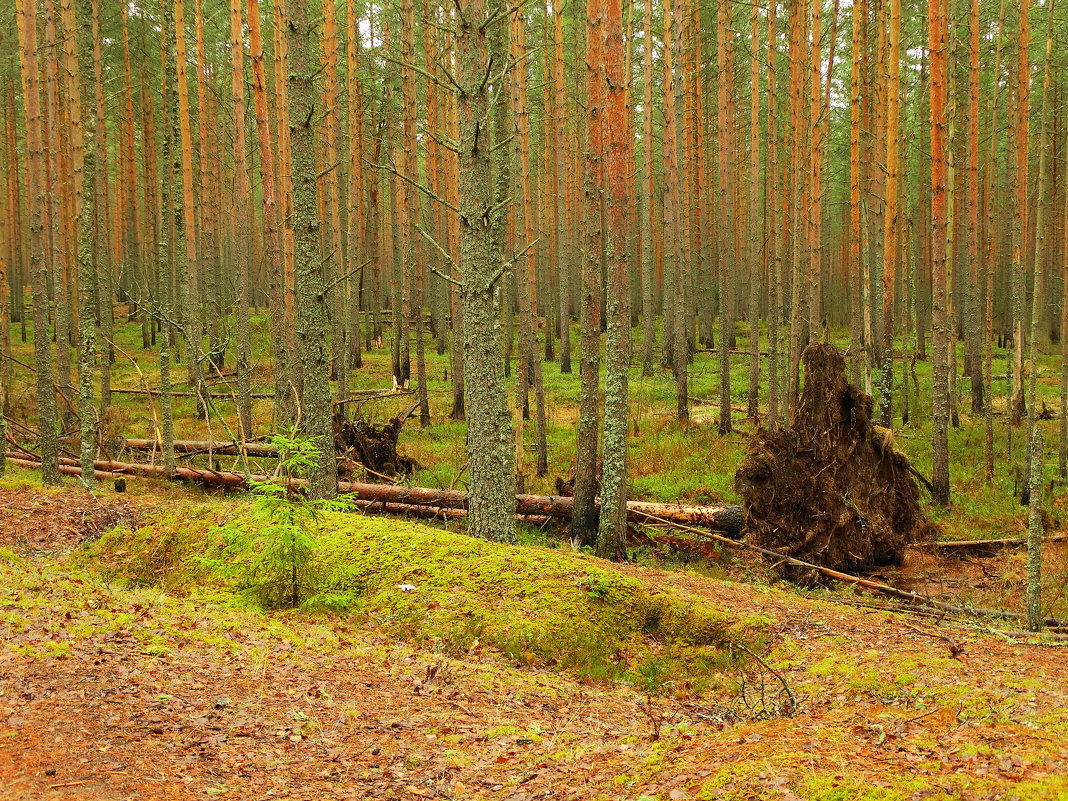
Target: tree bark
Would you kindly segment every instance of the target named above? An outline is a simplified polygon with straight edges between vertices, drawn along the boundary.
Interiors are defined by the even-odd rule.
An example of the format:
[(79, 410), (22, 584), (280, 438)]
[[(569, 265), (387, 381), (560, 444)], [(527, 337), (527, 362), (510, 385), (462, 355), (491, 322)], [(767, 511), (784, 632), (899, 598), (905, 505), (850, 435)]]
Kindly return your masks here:
[(932, 229), (931, 233), (934, 355), (933, 418), (933, 449), (932, 500), (943, 508), (949, 504), (950, 491), (948, 428), (949, 422), (949, 359), (948, 350), (950, 339), (947, 293), (946, 216), (947, 190), (946, 161), (946, 129), (948, 20), (944, 0), (929, 0), (929, 36), (931, 91), (930, 100)]
[(44, 209), (47, 202), (43, 177), (44, 150), (40, 101), (40, 81), (37, 56), (36, 10), (34, 0), (21, 0), (17, 15), (23, 97), (25, 108), (27, 163), (27, 204), (29, 219), (29, 261), (33, 279), (33, 307), (35, 372), (41, 452), (42, 482), (47, 485), (59, 484), (57, 417), (52, 354), (48, 334), (48, 268), (45, 256)]
[(238, 412), (242, 439), (253, 437), (251, 386), (251, 337), (249, 311), (250, 299), (248, 254), (250, 249), (250, 220), (251, 206), (249, 200), (248, 176), (245, 155), (244, 37), (242, 19), (242, 0), (230, 0), (231, 95), (233, 107), (234, 145), (234, 191), (238, 246), (234, 248), (237, 292), (236, 305), (237, 351), (236, 356)]
[(629, 390), (628, 382), (631, 350), (630, 331), (630, 295), (628, 233), (630, 205), (628, 182), (619, 179), (632, 173), (633, 165), (628, 163), (630, 133), (626, 111), (627, 88), (623, 73), (624, 60), (623, 29), (621, 0), (594, 0), (602, 15), (601, 32), (606, 73), (598, 78), (607, 82), (607, 99), (604, 118), (604, 135), (606, 152), (605, 175), (613, 177), (608, 182), (609, 196), (608, 200), (609, 220), (606, 246), (608, 263), (607, 316), (604, 427), (604, 463), (602, 485), (602, 505), (597, 550), (598, 555), (609, 558), (625, 556)]
[(587, 5), (584, 24), (586, 40), (584, 88), (586, 100), (586, 122), (583, 151), (586, 163), (583, 175), (584, 215), (581, 290), (580, 401), (576, 448), (575, 481), (575, 512), (571, 526), (572, 541), (588, 546), (595, 545), (598, 529), (594, 500), (596, 494), (600, 388), (600, 273), (604, 250), (602, 235), (602, 169), (603, 147), (602, 132), (606, 87), (603, 81), (603, 44), (601, 37), (602, 18), (595, 0)]
[(330, 383), (330, 359), (326, 339), (328, 313), (321, 268), (320, 231), (322, 221), (319, 215), (316, 193), (318, 177), (314, 161), (316, 119), (322, 113), (314, 79), (319, 70), (315, 23), (309, 19), (306, 4), (297, 1), (290, 10), (287, 35), (291, 49), (288, 95), (289, 99), (290, 139), (293, 188), (293, 220), (296, 251), (297, 334), (304, 374), (303, 389), (304, 432), (315, 443), (316, 455), (309, 469), (309, 497), (316, 499), (333, 497), (337, 491), (336, 457), (334, 451)]
[(489, 60), (489, 27), (504, 20), (492, 20), (500, 6), (489, 6), (486, 0), (458, 0), (455, 41), (459, 90), (459, 260), (462, 286), (465, 407), (468, 423), (468, 455), (470, 497), (468, 531), (475, 536), (501, 541), (512, 541), (515, 537), (515, 474), (512, 427), (505, 388), (501, 352), (500, 297), (503, 268), (495, 249), (496, 231), (501, 224), (502, 213), (494, 193), (492, 139), (489, 124), (491, 84), (484, 78), (493, 65)]

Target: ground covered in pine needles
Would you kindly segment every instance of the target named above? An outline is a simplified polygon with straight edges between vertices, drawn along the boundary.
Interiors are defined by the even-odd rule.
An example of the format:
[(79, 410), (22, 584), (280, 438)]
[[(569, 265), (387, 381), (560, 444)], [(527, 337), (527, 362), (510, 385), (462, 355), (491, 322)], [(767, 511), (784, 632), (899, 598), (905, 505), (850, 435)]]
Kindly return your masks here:
[[(0, 739), (0, 797), (15, 799), (419, 799), (821, 799), (1059, 799), (1068, 797), (1068, 661), (1059, 645), (865, 607), (864, 598), (713, 579), (692, 570), (662, 570), (632, 565), (598, 567), (655, 594), (684, 597), (750, 623), (734, 657), (714, 666), (717, 676), (701, 686), (679, 674), (657, 675), (656, 662), (627, 679), (599, 679), (542, 659), (530, 661), (476, 638), (460, 653), (402, 636), (381, 620), (258, 611), (212, 594), (165, 592), (157, 585), (136, 587), (86, 560), (84, 543), (99, 536), (100, 506), (129, 528), (151, 518), (161, 505), (173, 514), (204, 500), (175, 489), (153, 508), (136, 496), (162, 487), (131, 481), (132, 499), (107, 492), (94, 499), (78, 488), (45, 493), (10, 481), (0, 489)], [(515, 561), (541, 559), (541, 548), (516, 548)], [(399, 524), (382, 519), (383, 537)], [(602, 583), (584, 587), (596, 599)]]

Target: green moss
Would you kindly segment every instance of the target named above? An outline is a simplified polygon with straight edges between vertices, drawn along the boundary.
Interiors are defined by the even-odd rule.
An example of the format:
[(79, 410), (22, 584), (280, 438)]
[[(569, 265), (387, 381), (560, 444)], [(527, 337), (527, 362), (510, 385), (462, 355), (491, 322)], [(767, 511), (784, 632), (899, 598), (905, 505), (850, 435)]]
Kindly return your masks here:
[[(664, 660), (669, 675), (716, 672), (731, 660), (730, 643), (749, 643), (766, 622), (763, 618), (737, 618), (678, 588), (661, 588), (619, 571), (609, 563), (563, 549), (500, 545), (400, 520), (347, 514), (325, 514), (313, 563), (322, 592), (344, 600), (348, 613), (389, 634), (413, 640), (446, 655), (460, 655), (481, 644), (495, 647), (522, 664), (557, 664), (594, 680), (632, 679), (653, 659)], [(205, 505), (188, 513), (157, 516), (139, 530), (116, 529), (88, 549), (88, 561), (98, 568), (139, 585), (154, 584), (172, 593), (219, 592), (230, 580), (212, 567), (211, 558), (220, 556), (223, 543), (216, 530), (220, 522), (235, 515), (232, 508)], [(252, 525), (238, 508), (236, 525)]]
[(36, 644), (25, 644), (14, 647), (14, 651), (32, 659), (65, 658), (69, 657), (72, 652), (70, 642), (47, 640)]
[(184, 592), (194, 585), (208, 582), (213, 576), (196, 558), (218, 549), (223, 540), (213, 532), (223, 517), (217, 504), (205, 504), (198, 507), (186, 508), (181, 511), (158, 513), (148, 524), (136, 529), (118, 527), (105, 534), (83, 552), (82, 559), (106, 575), (121, 576), (135, 586), (156, 586), (168, 592)]
[(619, 573), (609, 564), (571, 552), (495, 544), (399, 521), (341, 515), (330, 517), (330, 531), (321, 537), (320, 565), (326, 590), (354, 596), (354, 609), (380, 625), (448, 651), (465, 651), (477, 641), (496, 645), (512, 657), (527, 662), (560, 662), (580, 668), (582, 662), (631, 664), (656, 649), (698, 657), (703, 648), (716, 650), (748, 635), (755, 621), (741, 621), (680, 590), (659, 590), (638, 579)]

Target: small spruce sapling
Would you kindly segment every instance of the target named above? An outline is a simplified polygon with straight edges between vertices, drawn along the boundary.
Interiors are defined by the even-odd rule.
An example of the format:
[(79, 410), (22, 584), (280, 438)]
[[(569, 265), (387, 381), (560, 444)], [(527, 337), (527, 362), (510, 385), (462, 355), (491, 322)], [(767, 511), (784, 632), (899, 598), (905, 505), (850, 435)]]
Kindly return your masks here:
[(307, 472), (317, 458), (318, 450), (313, 440), (291, 431), (270, 437), (280, 454), (280, 464), (275, 476), (268, 480), (251, 482), (251, 489), (255, 497), (249, 515), (228, 523), (220, 529), (226, 541), (226, 569), (236, 575), (244, 592), (264, 608), (315, 608), (336, 610), (346, 605), (344, 598), (321, 591), (321, 578), (314, 567), (314, 556), (319, 547), (317, 536), (324, 512), (352, 511), (355, 507), (352, 502), (343, 498), (310, 501), (294, 489), (290, 479)]

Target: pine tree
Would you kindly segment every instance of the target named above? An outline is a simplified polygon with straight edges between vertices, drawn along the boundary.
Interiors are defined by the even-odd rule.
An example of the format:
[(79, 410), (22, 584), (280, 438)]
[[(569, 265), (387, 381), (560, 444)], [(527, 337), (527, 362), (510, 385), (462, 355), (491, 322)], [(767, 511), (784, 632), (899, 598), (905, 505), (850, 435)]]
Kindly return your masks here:
[(326, 339), (328, 313), (321, 267), (320, 234), (322, 223), (317, 202), (318, 172), (314, 161), (315, 145), (315, 125), (321, 112), (315, 78), (320, 71), (317, 47), (316, 23), (309, 18), (308, 8), (298, 1), (289, 10), (287, 35), (290, 51), (288, 87), (292, 176), (295, 247), (297, 333), (304, 376), (302, 404), (304, 430), (315, 446), (316, 454), (308, 474), (308, 493), (311, 500), (333, 497), (338, 492), (334, 449), (330, 381), (330, 359)]
[[(885, 203), (883, 213), (882, 298), (880, 328), (882, 335), (881, 343), (879, 419), (887, 427), (892, 426), (892, 403), (893, 393), (895, 294), (900, 223), (899, 181), (900, 161), (899, 157), (900, 121), (901, 0), (889, 0), (889, 44), (887, 53), (885, 142), (886, 150)], [(931, 0), (930, 6), (936, 6), (939, 0)]]
[(468, 423), (468, 463), (469, 469), (468, 532), (474, 536), (503, 541), (515, 540), (515, 475), (512, 428), (501, 360), (501, 279), (508, 265), (500, 263), (495, 244), (502, 213), (494, 193), (493, 169), (495, 157), (488, 125), (492, 91), (505, 76), (497, 74), (486, 80), (488, 64), (491, 71), (489, 40), (494, 26), (502, 24), (501, 4), (488, 5), (486, 0), (457, 0), (455, 25), (456, 75), (458, 97), (459, 259), (463, 321), (465, 409)]
[[(244, 37), (242, 19), (242, 0), (230, 0), (231, 97), (233, 108), (234, 140), (234, 189), (238, 242), (247, 243), (251, 234), (248, 177), (245, 153)], [(238, 412), (242, 439), (252, 439), (251, 360), (251, 339), (249, 314), (250, 296), (249, 277), (250, 265), (246, 259), (247, 248), (239, 246), (235, 251), (235, 261), (237, 293), (236, 304), (237, 353), (236, 358)]]
[(181, 270), (183, 290), (183, 333), (188, 346), (187, 363), (190, 383), (196, 396), (198, 416), (207, 416), (206, 397), (201, 368), (201, 320), (199, 306), (199, 269), (194, 181), (192, 137), (190, 118), (190, 108), (186, 70), (187, 61), (184, 0), (174, 0), (175, 37), (176, 41), (175, 55), (181, 159), (183, 220), (181, 235), (185, 252), (185, 268)]
[(608, 218), (606, 246), (608, 269), (604, 433), (604, 462), (601, 513), (597, 552), (602, 557), (625, 556), (627, 452), (629, 399), (628, 378), (631, 352), (630, 329), (629, 231), (628, 227), (630, 206), (626, 183), (617, 177), (631, 172), (627, 140), (631, 136), (626, 113), (626, 83), (623, 73), (623, 29), (621, 0), (590, 0), (597, 4), (602, 15), (601, 34), (606, 72), (598, 78), (607, 82), (607, 96), (604, 116), (605, 174), (616, 178), (608, 181)]
[(59, 484), (57, 416), (52, 355), (48, 332), (48, 269), (45, 253), (44, 213), (47, 202), (44, 178), (44, 149), (40, 100), (41, 82), (38, 69), (37, 50), (38, 45), (36, 12), (34, 0), (21, 0), (17, 13), (23, 101), (25, 110), (27, 161), (27, 203), (29, 218), (29, 262), (33, 280), (33, 304), (34, 348), (39, 439), (43, 484)]
[(586, 7), (585, 31), (586, 45), (584, 88), (586, 100), (586, 123), (583, 148), (586, 165), (583, 175), (583, 243), (581, 281), (580, 399), (576, 443), (574, 502), (571, 525), (571, 541), (590, 546), (595, 544), (598, 531), (596, 507), (600, 382), (601, 267), (604, 255), (603, 230), (603, 122), (607, 88), (603, 78), (604, 63), (601, 30), (604, 12), (599, 0), (589, 0)]
[(932, 478), (932, 498), (938, 505), (947, 506), (950, 499), (948, 427), (949, 423), (949, 348), (950, 337), (947, 294), (946, 215), (947, 189), (946, 161), (947, 95), (947, 58), (948, 36), (947, 8), (943, 4), (946, 0), (929, 0), (930, 99), (932, 227), (931, 239), (932, 263), (934, 361), (934, 410), (932, 430), (934, 462)]

